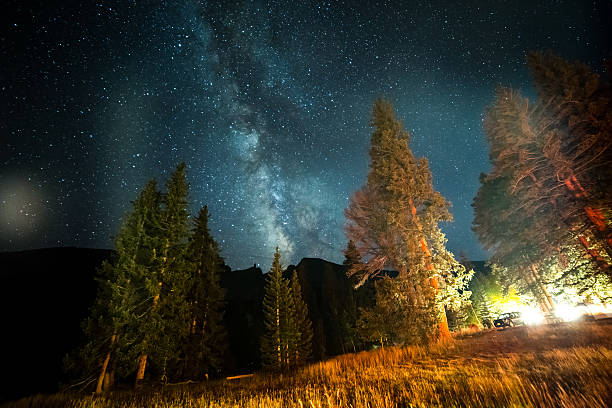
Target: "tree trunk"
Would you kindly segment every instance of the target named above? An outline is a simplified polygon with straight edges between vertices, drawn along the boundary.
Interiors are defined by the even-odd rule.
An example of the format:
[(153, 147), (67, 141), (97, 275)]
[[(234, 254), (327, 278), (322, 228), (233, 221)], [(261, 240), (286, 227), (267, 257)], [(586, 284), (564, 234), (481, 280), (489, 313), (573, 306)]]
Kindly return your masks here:
[[(440, 305), (439, 311), (438, 332), (438, 338), (442, 340), (450, 338), (451, 336), (446, 315), (444, 308), (444, 305)], [(431, 255), (424, 237), (420, 237), (420, 242), (421, 248), (426, 257), (426, 269), (429, 271), (434, 271), (433, 265), (431, 262)], [(411, 200), (410, 202), (411, 212), (419, 231), (423, 231), (416, 215), (416, 208)], [(430, 285), (434, 288), (436, 295), (438, 291), (438, 278), (434, 276), (430, 278)]]
[(550, 312), (554, 311), (555, 307), (554, 301), (548, 291), (548, 290), (542, 281), (540, 274), (535, 265), (531, 263), (530, 268), (534, 278), (535, 283), (538, 287), (542, 294), (543, 298), (547, 305)]
[(138, 387), (139, 383), (144, 379), (144, 376), (146, 368), (147, 358), (147, 354), (144, 354), (140, 356), (136, 378), (135, 388)]
[[(448, 324), (447, 318), (444, 305), (439, 305), (439, 314), (440, 316), (438, 324), (438, 338), (441, 340), (445, 340), (451, 338), (451, 334), (449, 329)], [(438, 281), (437, 277), (432, 277), (430, 280), (432, 286), (435, 290), (436, 294), (438, 291)]]
[(554, 305), (551, 306), (551, 304), (545, 295), (545, 293), (543, 290), (543, 285), (541, 285), (537, 277), (537, 270), (534, 264), (531, 264), (528, 272), (524, 274), (525, 279), (529, 286), (542, 311), (546, 313), (552, 312)]
[[(612, 231), (608, 228), (606, 220), (601, 209), (586, 205), (582, 208), (597, 234), (601, 236), (605, 249), (609, 254), (612, 250)], [(576, 198), (587, 198), (589, 194), (581, 185), (573, 173), (564, 180), (564, 184)], [(610, 266), (588, 242), (588, 241), (584, 236), (578, 237), (589, 255), (595, 259), (599, 266), (603, 269), (609, 268)]]
[[(147, 360), (148, 355), (145, 353), (140, 356), (139, 361), (137, 373), (135, 381), (135, 389), (139, 384), (144, 378), (146, 368)], [(158, 282), (159, 289), (158, 293), (154, 298), (153, 303), (152, 310), (155, 310), (159, 301), (162, 286), (162, 282)], [(144, 342), (147, 343), (147, 339), (145, 338)]]
[[(146, 367), (147, 359), (148, 355), (145, 353), (139, 357), (139, 361), (137, 373), (134, 388), (138, 387), (140, 380), (141, 382), (144, 378)], [(159, 276), (160, 280), (164, 273), (166, 264), (168, 251), (169, 247), (169, 243), (167, 239), (166, 239), (164, 247), (164, 253), (162, 259), (162, 266), (160, 270)], [(152, 308), (151, 310), (154, 311), (158, 304), (163, 284), (161, 280), (158, 283), (158, 291), (154, 298)], [(145, 346), (148, 341), (147, 335), (144, 340)]]
[[(99, 394), (102, 392), (104, 380), (106, 376), (106, 373), (107, 369), (111, 356), (111, 350), (109, 350), (105, 358), (102, 366), (101, 371), (98, 377), (96, 389), (95, 394)], [(114, 345), (117, 335), (118, 334), (114, 333), (111, 338), (111, 340), (110, 349)]]
[(598, 265), (602, 270), (607, 270), (610, 266), (602, 256), (599, 253), (596, 249), (592, 248), (590, 244), (588, 239), (583, 235), (578, 237), (579, 241), (584, 247), (589, 257), (593, 259)]

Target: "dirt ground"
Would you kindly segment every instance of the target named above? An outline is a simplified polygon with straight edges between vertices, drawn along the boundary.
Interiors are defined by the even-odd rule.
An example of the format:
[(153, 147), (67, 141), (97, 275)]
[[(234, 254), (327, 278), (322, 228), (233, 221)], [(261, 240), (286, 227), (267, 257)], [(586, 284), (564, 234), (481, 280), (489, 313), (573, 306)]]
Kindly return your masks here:
[(501, 355), (545, 352), (554, 348), (561, 349), (576, 347), (603, 346), (612, 349), (612, 318), (589, 322), (562, 323), (536, 326), (524, 326), (502, 329), (491, 329), (464, 336), (457, 340), (458, 349), (463, 357), (476, 359), (489, 360)]

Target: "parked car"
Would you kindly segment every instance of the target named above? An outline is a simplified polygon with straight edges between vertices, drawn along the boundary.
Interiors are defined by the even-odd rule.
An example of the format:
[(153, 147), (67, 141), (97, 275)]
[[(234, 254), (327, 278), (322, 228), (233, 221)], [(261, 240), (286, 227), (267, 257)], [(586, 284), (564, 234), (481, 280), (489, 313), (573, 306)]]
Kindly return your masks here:
[(512, 327), (519, 326), (524, 324), (522, 319), (520, 313), (516, 312), (508, 312), (506, 313), (502, 313), (494, 322), (494, 326), (499, 328)]

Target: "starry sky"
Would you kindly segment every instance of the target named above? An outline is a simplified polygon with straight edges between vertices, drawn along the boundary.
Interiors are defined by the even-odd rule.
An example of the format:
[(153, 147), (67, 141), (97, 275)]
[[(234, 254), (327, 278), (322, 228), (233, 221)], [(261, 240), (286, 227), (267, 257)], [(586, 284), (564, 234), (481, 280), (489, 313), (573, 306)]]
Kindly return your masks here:
[(369, 120), (372, 103), (378, 96), (390, 99), (411, 135), (414, 154), (429, 158), (436, 188), (453, 203), (454, 222), (442, 225), (451, 250), (479, 260), (487, 257), (470, 228), (473, 216), (471, 202), (478, 188), (478, 175), (490, 168), (482, 126), (483, 113), (499, 84), (521, 89), (526, 95), (533, 95), (524, 57), (529, 50), (551, 50), (566, 58), (583, 60), (597, 69), (605, 56), (610, 57), (612, 1), (589, 1), (350, 1), (120, 1), (8, 1), (0, 34), (0, 86), (2, 101), (0, 124), (0, 251), (59, 246), (110, 248), (122, 216), (146, 181), (155, 177), (162, 185), (179, 161), (187, 162), (193, 214), (205, 203), (210, 211), (210, 226), (228, 266), (241, 269), (257, 263), (268, 269), (275, 245), (281, 249), (284, 264), (297, 263), (303, 257), (318, 257), (341, 263), (346, 243), (343, 212), (353, 191), (364, 184), (368, 166)]

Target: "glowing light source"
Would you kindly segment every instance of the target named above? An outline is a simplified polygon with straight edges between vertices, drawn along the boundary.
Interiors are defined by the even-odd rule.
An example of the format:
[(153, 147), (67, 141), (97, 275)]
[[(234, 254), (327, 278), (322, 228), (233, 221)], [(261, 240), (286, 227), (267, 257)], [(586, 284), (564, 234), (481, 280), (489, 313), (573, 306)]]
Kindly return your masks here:
[(578, 308), (564, 303), (560, 303), (556, 305), (555, 311), (555, 315), (559, 318), (566, 322), (573, 321), (578, 319), (583, 315), (582, 311)]
[(521, 308), (521, 316), (525, 325), (538, 325), (544, 323), (544, 317), (541, 311), (535, 308), (526, 306), (526, 307)]

